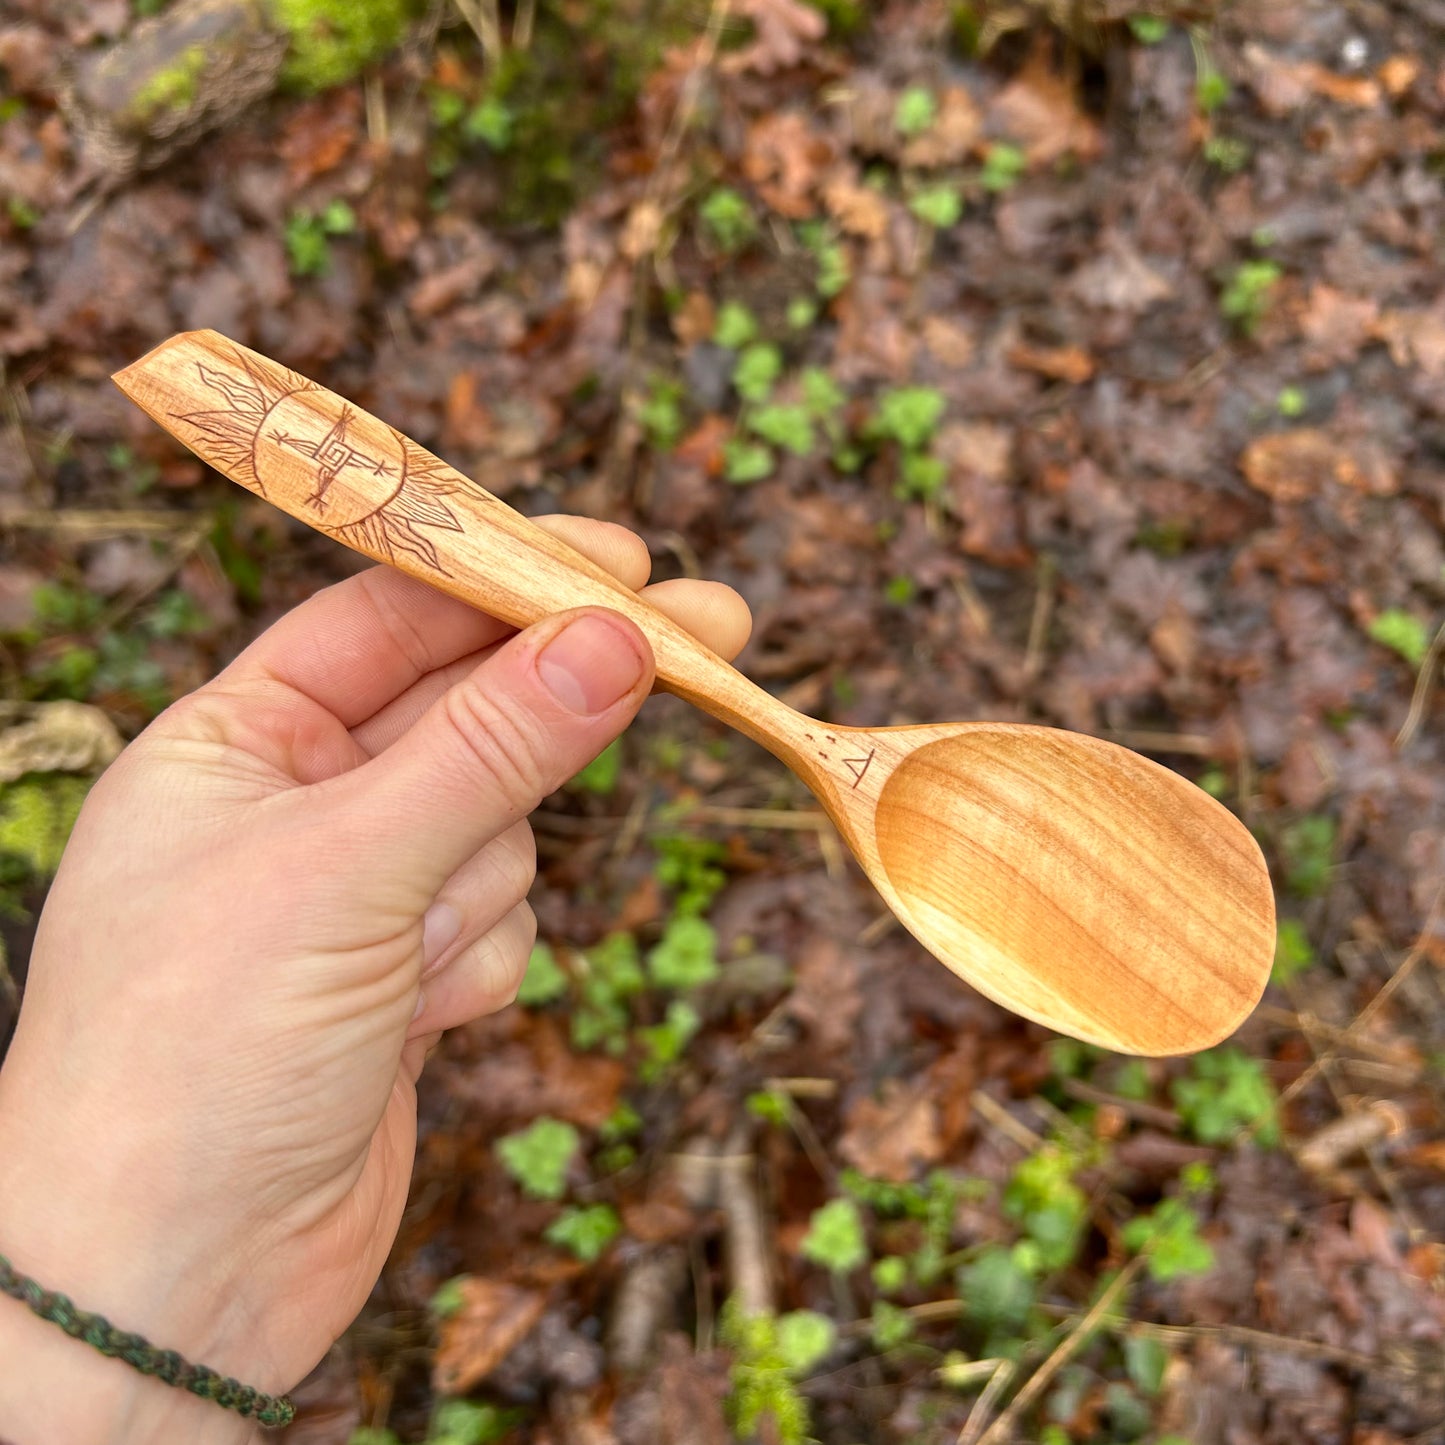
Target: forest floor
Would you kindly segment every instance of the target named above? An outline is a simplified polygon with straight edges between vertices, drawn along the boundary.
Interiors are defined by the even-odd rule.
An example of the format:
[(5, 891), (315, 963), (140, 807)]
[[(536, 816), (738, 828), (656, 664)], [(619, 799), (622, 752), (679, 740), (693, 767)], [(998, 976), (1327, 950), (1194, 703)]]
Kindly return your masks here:
[[(447, 1037), (423, 1080), (416, 1180), (400, 1238), (366, 1313), (302, 1389), (289, 1443), (791, 1441), (1420, 1445), (1445, 1441), (1445, 695), (1438, 683), (1445, 596), (1445, 15), (1434, 0), (1242, 1), (1199, 30), (1146, 16), (1065, 36), (1019, 0), (1020, 26), (981, 54), (966, 6), (833, 0), (521, 5), (533, 31), (489, 58), (466, 26), (431, 26), (358, 81), (267, 101), (187, 149), (97, 182), (55, 76), (136, 23), (127, 4), (8, 0), (0, 10), (0, 661), (7, 698), (91, 703), (127, 737), (355, 558), (210, 473), (115, 391), (107, 377), (177, 329), (213, 327), (354, 398), (528, 513), (570, 510), (637, 528), (664, 576), (714, 576), (739, 588), (757, 618), (742, 669), (792, 705), (840, 725), (1007, 718), (1120, 740), (1180, 771), (1235, 809), (1262, 843), (1277, 882), (1281, 950), (1265, 1001), (1230, 1043), (1200, 1058), (1141, 1062), (1058, 1039), (965, 988), (894, 924), (800, 784), (763, 752), (671, 698), (656, 698), (617, 748), (538, 812), (540, 940), (521, 1004)], [(49, 858), (16, 842), (14, 816), (50, 786), (33, 773), (0, 793), (10, 973), (18, 986)]]

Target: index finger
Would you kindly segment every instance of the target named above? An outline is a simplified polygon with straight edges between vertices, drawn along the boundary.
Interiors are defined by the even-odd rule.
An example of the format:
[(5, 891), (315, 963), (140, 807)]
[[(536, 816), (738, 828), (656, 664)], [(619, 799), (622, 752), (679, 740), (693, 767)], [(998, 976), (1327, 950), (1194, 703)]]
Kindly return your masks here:
[[(424, 676), (512, 634), (514, 628), (393, 568), (378, 565), (323, 590), (280, 619), (237, 657), (220, 675), (229, 682), (278, 681), (326, 709), (349, 728), (370, 717)], [(534, 520), (635, 590), (645, 585), (652, 565), (644, 542), (623, 526), (571, 516), (548, 516)]]

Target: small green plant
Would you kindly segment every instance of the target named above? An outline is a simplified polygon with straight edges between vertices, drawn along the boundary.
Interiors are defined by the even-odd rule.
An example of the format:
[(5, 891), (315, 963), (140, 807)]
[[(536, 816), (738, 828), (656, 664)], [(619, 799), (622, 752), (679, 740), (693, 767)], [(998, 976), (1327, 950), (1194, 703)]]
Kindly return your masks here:
[(1162, 17), (1148, 14), (1138, 14), (1128, 17), (1128, 26), (1134, 37), (1142, 44), (1153, 45), (1162, 42), (1169, 33), (1170, 26), (1168, 21)]
[(1243, 170), (1249, 162), (1252, 153), (1248, 143), (1234, 137), (1216, 135), (1208, 138), (1202, 148), (1205, 161), (1227, 175), (1233, 175)]
[(522, 1416), (518, 1410), (506, 1410), (491, 1404), (459, 1400), (447, 1400), (437, 1403), (428, 1432), (426, 1445), (495, 1445), (511, 1435)]
[(716, 953), (716, 935), (710, 924), (698, 916), (680, 913), (670, 919), (659, 942), (648, 954), (648, 970), (654, 983), (661, 988), (684, 991), (701, 987), (715, 980), (719, 971)]
[(629, 1021), (628, 1001), (645, 988), (646, 982), (635, 938), (629, 933), (619, 931), (609, 935), (585, 953), (578, 988), (579, 998), (572, 1015), (571, 1034), (573, 1045), (584, 1050), (600, 1046), (614, 1055), (624, 1052)]
[(465, 1305), (465, 1293), (463, 1286), (468, 1277), (464, 1275), (454, 1277), (444, 1282), (433, 1294), (429, 1303), (429, 1311), (436, 1320), (446, 1319), (458, 1313)]
[(847, 399), (846, 395), (827, 371), (818, 367), (808, 367), (801, 372), (800, 380), (805, 405), (814, 416), (825, 421), (832, 419), (840, 412)]
[(517, 1001), (527, 1007), (540, 1007), (561, 997), (568, 991), (568, 976), (557, 962), (553, 949), (545, 942), (539, 941), (534, 946), (529, 957), (527, 969), (517, 995)]
[(742, 303), (731, 300), (720, 305), (717, 313), (712, 339), (717, 345), (739, 352), (756, 339), (758, 332), (758, 323), (753, 313)]
[(947, 478), (947, 466), (942, 459), (926, 453), (905, 451), (900, 458), (898, 479), (894, 489), (896, 495), (903, 500), (913, 499), (927, 501), (937, 498), (941, 493)]
[(1175, 1105), (1196, 1139), (1205, 1144), (1226, 1144), (1244, 1127), (1253, 1127), (1255, 1137), (1265, 1146), (1279, 1141), (1277, 1098), (1260, 1062), (1233, 1048), (1224, 1048), (1198, 1054), (1191, 1062), (1189, 1075), (1175, 1080), (1171, 1092)]
[(1315, 953), (1303, 926), (1297, 919), (1281, 919), (1278, 924), (1276, 950), (1271, 972), (1271, 980), (1276, 983), (1287, 984), (1315, 963)]
[(782, 356), (778, 348), (770, 343), (755, 342), (744, 347), (738, 357), (733, 373), (733, 384), (741, 397), (750, 402), (763, 402), (768, 398), (782, 370)]
[(546, 1229), (544, 1237), (550, 1242), (568, 1250), (577, 1258), (585, 1263), (595, 1262), (621, 1231), (621, 1224), (616, 1212), (609, 1204), (594, 1205), (568, 1208)]
[(897, 1294), (907, 1287), (908, 1280), (908, 1262), (903, 1256), (890, 1255), (876, 1261), (872, 1269), (872, 1276), (875, 1289), (881, 1294)]
[(1213, 1267), (1214, 1256), (1209, 1244), (1199, 1236), (1199, 1217), (1197, 1211), (1183, 1199), (1171, 1198), (1163, 1201), (1148, 1215), (1137, 1216), (1124, 1226), (1120, 1236), (1126, 1247), (1144, 1255), (1148, 1273), (1157, 1282), (1166, 1282), (1184, 1275), (1204, 1273)]
[(870, 1337), (876, 1349), (885, 1352), (898, 1348), (907, 1342), (914, 1334), (914, 1321), (907, 1311), (885, 1300), (879, 1299), (874, 1302), (870, 1324)]
[(994, 1244), (986, 1248), (959, 1271), (958, 1286), (965, 1316), (991, 1340), (1010, 1337), (1024, 1327), (1035, 1304), (1037, 1289), (1034, 1270), (1023, 1265), (1016, 1256), (1017, 1250)]
[(580, 1138), (576, 1129), (564, 1121), (544, 1116), (525, 1129), (504, 1137), (497, 1145), (499, 1156), (508, 1171), (526, 1193), (537, 1199), (559, 1200), (565, 1191), (568, 1169), (580, 1146)]
[(288, 82), (306, 91), (318, 91), (347, 82), (398, 44), (414, 7), (406, 0), (268, 0), (272, 20), (290, 36), (290, 49), (284, 74)]
[(894, 122), (896, 129), (906, 137), (913, 137), (921, 134), (933, 125), (938, 115), (938, 103), (933, 93), (925, 87), (915, 85), (907, 88), (901, 93), (895, 107)]
[(831, 1201), (813, 1212), (808, 1231), (799, 1247), (803, 1256), (837, 1274), (846, 1274), (867, 1261), (868, 1253), (862, 1218), (857, 1206), (851, 1198), (843, 1197)]
[(931, 442), (945, 409), (945, 400), (941, 392), (934, 388), (922, 386), (904, 386), (887, 390), (879, 396), (875, 412), (868, 429), (872, 436), (894, 440), (907, 451), (920, 451)]
[(799, 227), (799, 238), (815, 259), (817, 267), (815, 286), (819, 295), (827, 300), (843, 291), (851, 278), (851, 270), (846, 249), (836, 235), (821, 222), (809, 222)]
[(652, 446), (660, 451), (670, 451), (681, 438), (685, 427), (683, 404), (686, 393), (682, 383), (669, 378), (657, 378), (653, 382), (646, 397), (638, 408), (637, 417)]
[(1019, 147), (1005, 143), (997, 143), (990, 146), (986, 153), (980, 176), (981, 183), (987, 191), (997, 193), (1006, 192), (1014, 186), (1027, 170), (1027, 155)]
[(1318, 814), (1302, 817), (1281, 830), (1280, 844), (1284, 860), (1286, 885), (1296, 895), (1307, 898), (1321, 896), (1328, 886), (1336, 841), (1336, 826), (1331, 816)]
[(40, 212), (32, 205), (20, 197), (11, 195), (6, 202), (6, 211), (11, 223), (21, 230), (30, 230), (40, 221)]
[(765, 444), (734, 437), (725, 442), (723, 450), (724, 478), (733, 485), (747, 485), (767, 478), (775, 471), (776, 461), (773, 453)]
[(1281, 389), (1276, 400), (1276, 408), (1280, 416), (1290, 419), (1295, 419), (1303, 415), (1308, 405), (1307, 393), (1300, 386), (1291, 385)]
[(1130, 1333), (1125, 1335), (1122, 1341), (1126, 1370), (1131, 1382), (1146, 1396), (1152, 1397), (1158, 1394), (1162, 1386), (1169, 1359), (1169, 1352), (1157, 1338), (1140, 1333)]
[(609, 797), (616, 789), (621, 773), (623, 751), (622, 742), (618, 737), (570, 780), (568, 787), (573, 790)]
[(1267, 313), (1276, 287), (1283, 275), (1282, 269), (1274, 261), (1254, 260), (1242, 263), (1231, 274), (1220, 297), (1220, 313), (1227, 319), (1235, 322), (1244, 333), (1251, 334)]
[(792, 1105), (788, 1095), (780, 1091), (771, 1089), (752, 1092), (746, 1097), (744, 1104), (748, 1113), (765, 1124), (777, 1127), (785, 1127), (790, 1121), (792, 1114)]
[(674, 999), (668, 1004), (663, 1022), (640, 1030), (639, 1037), (646, 1054), (639, 1068), (639, 1077), (644, 1084), (656, 1083), (681, 1059), (688, 1044), (701, 1028), (701, 1016), (691, 1004), (682, 999)]
[(503, 152), (510, 148), (515, 133), (516, 117), (513, 111), (502, 98), (496, 95), (487, 95), (467, 112), (462, 123), (462, 130), (467, 139), (481, 142), (494, 151)]
[(1207, 116), (1215, 113), (1231, 98), (1232, 90), (1228, 80), (1209, 60), (1200, 66), (1196, 84), (1196, 103), (1201, 113)]
[(356, 218), (351, 206), (339, 199), (331, 202), (320, 215), (303, 210), (294, 211), (286, 223), (284, 239), (292, 274), (298, 277), (314, 277), (326, 275), (331, 265), (330, 242), (335, 237), (356, 231)]
[(699, 216), (706, 234), (721, 250), (730, 254), (739, 251), (756, 235), (758, 227), (755, 215), (747, 200), (736, 190), (721, 186), (710, 193), (699, 209)]
[(1381, 611), (1369, 625), (1369, 635), (1372, 640), (1395, 652), (1416, 670), (1423, 664), (1430, 645), (1430, 636), (1425, 624), (1416, 617), (1400, 609), (1391, 608)]
[(785, 313), (788, 326), (795, 331), (801, 331), (810, 328), (818, 317), (818, 305), (811, 297), (795, 297), (789, 303)]
[(814, 450), (817, 441), (812, 416), (805, 404), (768, 404), (759, 407), (748, 415), (748, 427), (766, 442), (798, 456), (807, 456)]
[(362, 1426), (353, 1430), (347, 1439), (347, 1445), (401, 1445), (399, 1437), (389, 1429)]
[(715, 840), (686, 833), (659, 834), (650, 840), (658, 856), (655, 874), (658, 881), (672, 896), (674, 916), (699, 916), (706, 912), (716, 896), (726, 884), (728, 875), (720, 865), (726, 857), (726, 847)]
[(956, 186), (940, 183), (921, 188), (912, 195), (908, 203), (913, 214), (926, 224), (936, 229), (946, 229), (955, 225), (961, 219), (964, 207), (962, 194)]
[(1088, 1198), (1072, 1179), (1080, 1160), (1057, 1145), (1048, 1145), (1018, 1164), (1003, 1194), (1003, 1211), (1021, 1226), (1032, 1249), (1016, 1251), (1016, 1261), (1045, 1274), (1065, 1267), (1073, 1261), (1081, 1243), (1088, 1216)]
[(810, 1437), (810, 1417), (807, 1403), (796, 1384), (832, 1350), (837, 1330), (830, 1319), (811, 1311), (798, 1311), (778, 1317), (744, 1313), (732, 1299), (723, 1308), (719, 1331), (722, 1342), (733, 1354), (728, 1412), (736, 1437), (745, 1440), (756, 1437), (765, 1418), (772, 1420), (769, 1437), (781, 1445), (803, 1445)]
[(917, 596), (917, 584), (911, 577), (900, 575), (889, 579), (884, 588), (885, 599), (890, 605), (902, 607), (911, 603)]

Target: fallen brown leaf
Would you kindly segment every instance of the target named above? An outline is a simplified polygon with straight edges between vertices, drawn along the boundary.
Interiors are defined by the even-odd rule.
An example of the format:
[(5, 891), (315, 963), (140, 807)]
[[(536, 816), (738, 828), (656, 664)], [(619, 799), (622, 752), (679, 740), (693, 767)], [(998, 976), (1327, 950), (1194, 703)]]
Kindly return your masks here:
[(909, 1087), (892, 1078), (884, 1083), (877, 1101), (866, 1096), (859, 1098), (848, 1112), (838, 1150), (843, 1158), (868, 1176), (902, 1183), (914, 1177), (916, 1168), (936, 1163), (942, 1152), (935, 1107), (927, 1079)]
[(1246, 479), (1252, 487), (1279, 502), (1298, 502), (1318, 492), (1324, 480), (1337, 476), (1341, 468), (1349, 465), (1349, 457), (1332, 439), (1317, 429), (1300, 429), (1294, 431), (1270, 434), (1251, 443), (1241, 459), (1241, 467)]
[(1102, 136), (1096, 123), (1079, 108), (1075, 84), (1055, 71), (1046, 47), (1037, 48), (1023, 69), (998, 96), (994, 106), (994, 120), (1006, 135), (1022, 145), (1032, 166), (1043, 166), (1071, 152), (1082, 159), (1092, 159), (1102, 151)]
[(465, 1393), (486, 1378), (534, 1327), (546, 1309), (546, 1294), (492, 1279), (473, 1277), (460, 1279), (461, 1307), (441, 1322), (437, 1350), (432, 1373), (433, 1387), (441, 1394), (456, 1395)]
[(982, 131), (982, 116), (970, 93), (961, 86), (946, 88), (939, 100), (938, 112), (933, 124), (923, 133), (910, 139), (903, 147), (902, 159), (907, 165), (925, 168), (955, 165), (965, 161), (976, 151)]
[(724, 56), (719, 68), (729, 74), (754, 72), (767, 75), (799, 64), (806, 56), (810, 45), (822, 39), (827, 29), (827, 20), (821, 10), (796, 0), (735, 0), (734, 9), (737, 14), (752, 21), (755, 33), (752, 42), (740, 50)]
[(855, 175), (847, 172), (837, 174), (828, 181), (824, 189), (824, 204), (844, 232), (872, 239), (882, 238), (887, 228), (889, 212), (886, 201), (876, 190), (858, 183)]
[(795, 110), (763, 116), (749, 127), (742, 158), (742, 171), (757, 188), (763, 200), (782, 215), (791, 219), (804, 219), (816, 213), (814, 196), (821, 171), (832, 159), (832, 146), (828, 139), (812, 129), (805, 118)]
[(1051, 379), (1077, 385), (1087, 381), (1094, 375), (1096, 368), (1093, 358), (1079, 346), (1067, 346), (1036, 348), (1023, 341), (1014, 343), (1007, 351), (1007, 361), (1019, 368), (1037, 373)]

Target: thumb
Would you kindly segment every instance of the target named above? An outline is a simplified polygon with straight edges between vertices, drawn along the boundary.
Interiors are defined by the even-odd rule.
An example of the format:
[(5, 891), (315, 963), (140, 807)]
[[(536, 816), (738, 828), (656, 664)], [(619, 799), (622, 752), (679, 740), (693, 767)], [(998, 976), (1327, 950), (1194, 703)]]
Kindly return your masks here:
[(423, 907), (461, 864), (581, 769), (628, 726), (650, 689), (654, 673), (651, 651), (639, 628), (618, 614), (591, 607), (553, 616), (520, 633), (444, 694), (396, 744), (337, 782), (347, 796), (337, 821), (348, 841), (347, 856), (363, 878), (416, 890), (416, 904)]

